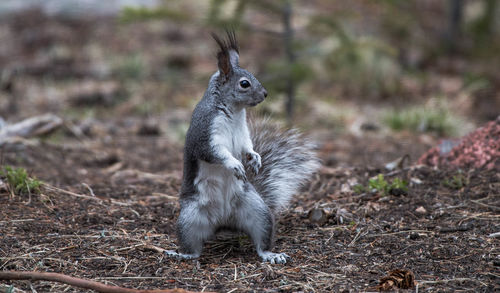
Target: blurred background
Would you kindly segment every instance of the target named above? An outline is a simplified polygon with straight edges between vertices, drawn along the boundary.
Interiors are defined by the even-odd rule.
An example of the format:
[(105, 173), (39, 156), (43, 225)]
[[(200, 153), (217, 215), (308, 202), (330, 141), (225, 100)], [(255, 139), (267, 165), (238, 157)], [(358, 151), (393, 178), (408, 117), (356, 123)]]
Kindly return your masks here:
[(0, 4), (0, 117), (5, 125), (50, 112), (63, 119), (64, 126), (44, 136), (46, 143), (59, 143), (135, 135), (160, 137), (182, 146), (193, 108), (205, 91), (210, 76), (216, 69), (216, 47), (209, 32), (222, 32), (228, 27), (236, 30), (240, 44), (241, 66), (254, 73), (270, 93), (268, 99), (254, 110), (255, 115), (265, 115), (299, 128), (318, 140), (325, 164), (333, 166), (345, 164), (378, 164), (408, 153), (415, 159), (443, 138), (461, 136), (490, 120), (495, 119), (500, 112), (500, 4), (494, 0), (423, 0), (275, 1), (213, 0), (209, 1), (177, 0), (84, 0), (2, 0)]

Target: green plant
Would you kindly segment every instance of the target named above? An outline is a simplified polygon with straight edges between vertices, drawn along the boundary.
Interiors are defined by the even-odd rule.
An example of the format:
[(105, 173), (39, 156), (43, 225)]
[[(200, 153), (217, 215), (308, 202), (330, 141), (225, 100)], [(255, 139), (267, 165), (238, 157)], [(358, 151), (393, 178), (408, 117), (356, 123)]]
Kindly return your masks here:
[(451, 114), (445, 107), (437, 105), (437, 107), (425, 106), (421, 106), (413, 107), (397, 111), (392, 111), (386, 114), (382, 121), (392, 129), (397, 131), (406, 130), (417, 132), (434, 132), (441, 136), (446, 136), (455, 135), (457, 132), (457, 127), (459, 126), (458, 119)]
[(391, 188), (406, 189), (407, 191), (407, 182), (404, 180), (398, 179), (400, 178), (395, 178), (393, 182), (392, 182), (390, 186)]
[(398, 179), (400, 178), (395, 178), (391, 183), (388, 190), (389, 194), (396, 195), (407, 194), (408, 192), (408, 183), (404, 180)]
[(375, 190), (384, 194), (384, 195), (387, 193), (389, 184), (384, 178), (383, 174), (378, 174), (376, 177), (369, 179), (369, 183), (368, 184), (369, 190)]
[(121, 79), (139, 79), (144, 78), (147, 74), (147, 67), (144, 59), (141, 55), (137, 54), (131, 54), (133, 55), (126, 56), (116, 59), (113, 69), (114, 74)]
[(445, 178), (447, 179), (443, 180), (443, 185), (449, 188), (458, 190), (463, 188), (464, 187), (468, 184), (468, 180), (466, 176), (461, 172), (460, 172), (455, 175), (454, 175), (450, 178)]
[(359, 184), (357, 184), (353, 186), (353, 189), (355, 193), (360, 194), (365, 192), (366, 190), (366, 189), (363, 185)]
[(396, 178), (390, 182), (385, 179), (383, 174), (378, 174), (377, 176), (369, 179), (368, 186), (364, 186), (360, 184), (355, 185), (353, 188), (355, 193), (362, 193), (368, 191), (379, 193), (383, 196), (386, 196), (390, 194), (397, 195), (404, 194), (408, 194), (408, 183), (404, 180)]
[(7, 183), (10, 191), (15, 194), (36, 194), (40, 193), (40, 187), (42, 183), (41, 181), (35, 178), (29, 178), (27, 171), (23, 168), (13, 168), (10, 166), (6, 166), (3, 171), (0, 172), (1, 176), (5, 177)]

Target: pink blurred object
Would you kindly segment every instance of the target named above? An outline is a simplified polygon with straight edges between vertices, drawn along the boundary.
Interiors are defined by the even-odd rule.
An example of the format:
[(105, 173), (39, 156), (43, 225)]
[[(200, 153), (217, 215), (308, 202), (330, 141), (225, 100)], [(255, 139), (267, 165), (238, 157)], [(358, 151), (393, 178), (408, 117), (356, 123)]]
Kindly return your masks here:
[(476, 169), (485, 168), (488, 170), (496, 169), (500, 170), (500, 116), (495, 120), (490, 122), (458, 140), (445, 140), (441, 142), (439, 146), (432, 148), (419, 158), (418, 163), (438, 167), (448, 167), (466, 169)]

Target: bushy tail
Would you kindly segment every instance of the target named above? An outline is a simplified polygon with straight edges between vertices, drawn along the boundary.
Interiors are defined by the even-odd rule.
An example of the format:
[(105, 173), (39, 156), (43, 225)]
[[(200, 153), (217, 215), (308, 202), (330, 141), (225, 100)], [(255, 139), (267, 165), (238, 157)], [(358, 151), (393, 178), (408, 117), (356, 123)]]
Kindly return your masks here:
[(262, 166), (258, 175), (254, 175), (253, 172), (247, 172), (247, 176), (256, 189), (273, 212), (278, 213), (286, 208), (293, 195), (298, 192), (298, 190), (312, 175), (315, 171), (319, 168), (320, 164), (315, 152), (315, 145), (304, 137), (295, 129), (284, 130), (280, 127), (267, 119), (250, 122), (250, 128), (251, 136), (255, 151), (260, 154), (262, 161)]

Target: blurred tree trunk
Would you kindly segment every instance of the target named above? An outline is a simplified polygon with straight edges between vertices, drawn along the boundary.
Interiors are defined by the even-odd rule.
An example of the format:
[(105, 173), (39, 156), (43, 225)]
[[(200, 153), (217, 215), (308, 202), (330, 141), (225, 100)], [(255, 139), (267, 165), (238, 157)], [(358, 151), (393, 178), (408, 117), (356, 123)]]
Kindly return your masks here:
[(15, 94), (14, 78), (13, 73), (7, 70), (3, 70), (0, 76), (0, 90), (4, 91), (6, 93), (8, 101), (7, 106), (5, 110), (6, 115), (11, 115), (16, 114), (18, 110), (16, 92)]
[(450, 10), (449, 24), (448, 29), (447, 36), (447, 46), (448, 52), (452, 54), (457, 52), (457, 43), (461, 33), (462, 27), (461, 29), (462, 24), (463, 12), (463, 0), (449, 0)]
[(290, 0), (286, 0), (284, 3), (283, 12), (284, 34), (283, 32), (284, 45), (289, 69), (287, 74), (286, 95), (287, 95), (286, 108), (287, 119), (289, 124), (292, 124), (294, 116), (295, 100), (295, 87), (293, 75), (293, 69), (295, 62), (295, 56), (293, 48), (293, 40), (294, 32), (291, 24), (292, 12), (292, 8)]
[(484, 42), (489, 41), (492, 36), (494, 32), (495, 17), (498, 1), (496, 0), (484, 0), (484, 8), (483, 15), (477, 24), (476, 30), (479, 41)]

